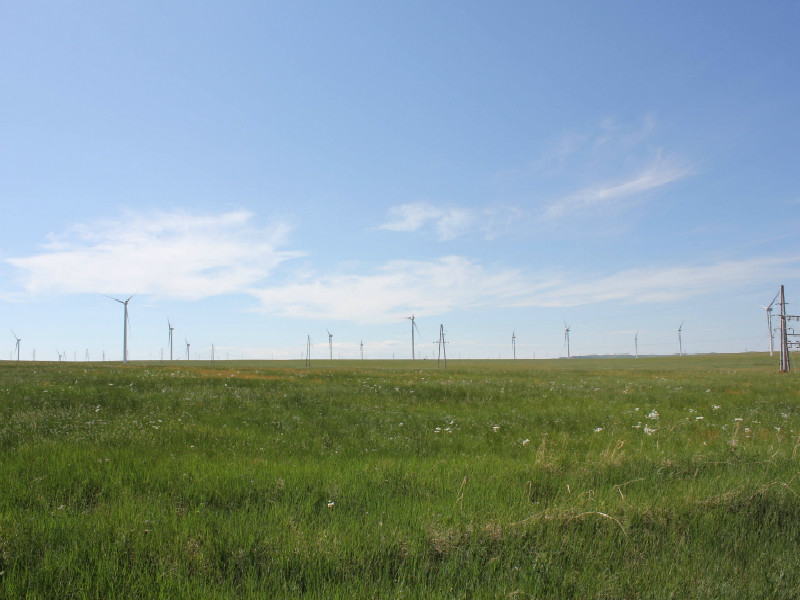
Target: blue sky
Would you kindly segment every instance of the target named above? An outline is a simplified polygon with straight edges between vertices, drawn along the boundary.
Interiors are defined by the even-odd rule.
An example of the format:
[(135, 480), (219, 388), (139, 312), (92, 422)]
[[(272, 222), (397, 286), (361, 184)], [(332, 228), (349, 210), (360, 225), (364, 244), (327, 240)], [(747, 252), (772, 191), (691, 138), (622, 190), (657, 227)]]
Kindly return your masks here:
[(800, 5), (793, 2), (580, 2), (92, 3), (7, 3), (0, 12), (0, 188), (4, 234), (0, 239), (0, 329), (0, 360), (13, 357), (17, 332), (23, 359), (92, 358), (122, 357), (122, 307), (102, 295), (132, 298), (129, 358), (154, 360), (167, 350), (168, 318), (175, 326), (175, 356), (209, 358), (212, 343), (223, 358), (301, 358), (309, 334), (315, 359), (328, 357), (328, 329), (334, 334), (334, 357), (367, 358), (410, 358), (410, 314), (419, 325), (418, 354), (432, 357), (440, 323), (445, 325), (450, 357), (510, 358), (512, 332), (516, 332), (518, 358), (565, 356), (564, 324), (569, 323), (572, 355), (633, 353), (635, 334), (642, 354), (675, 354), (679, 324), (686, 353), (769, 349), (764, 305), (784, 283), (789, 302), (800, 296), (800, 230), (798, 37)]

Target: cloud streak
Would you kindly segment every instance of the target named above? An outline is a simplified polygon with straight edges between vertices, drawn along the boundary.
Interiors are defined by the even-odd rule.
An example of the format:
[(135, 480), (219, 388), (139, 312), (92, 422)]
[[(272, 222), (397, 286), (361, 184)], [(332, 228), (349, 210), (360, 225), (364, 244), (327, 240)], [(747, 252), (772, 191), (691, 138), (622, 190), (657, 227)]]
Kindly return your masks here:
[(440, 241), (448, 241), (477, 231), (487, 239), (492, 239), (509, 230), (523, 213), (519, 208), (507, 206), (492, 206), (481, 209), (458, 207), (440, 208), (427, 203), (409, 203), (389, 208), (390, 220), (376, 228), (378, 229), (399, 232), (412, 233), (432, 229)]
[(22, 286), (29, 295), (51, 293), (70, 294), (99, 292), (104, 294), (145, 293), (158, 297), (192, 300), (223, 294), (243, 292), (267, 277), (277, 265), (301, 254), (278, 249), (285, 243), (289, 228), (283, 222), (262, 228), (252, 225), (252, 214), (245, 211), (234, 211), (218, 215), (194, 215), (182, 212), (160, 212), (142, 216), (129, 213), (118, 219), (73, 226), (63, 235), (51, 235), (42, 252), (33, 256), (7, 259), (8, 263), (20, 271)]
[(595, 214), (600, 210), (614, 209), (631, 202), (633, 198), (651, 190), (662, 187), (691, 175), (693, 171), (677, 164), (659, 159), (631, 178), (615, 183), (583, 189), (573, 194), (552, 203), (546, 207), (541, 216), (542, 220), (549, 221), (574, 216), (584, 216), (588, 213)]
[(379, 323), (400, 320), (414, 311), (419, 316), (431, 316), (484, 307), (507, 308), (563, 308), (607, 302), (630, 304), (664, 303), (733, 290), (763, 282), (768, 283), (785, 276), (800, 277), (800, 257), (784, 258), (762, 258), (739, 261), (726, 261), (708, 265), (644, 267), (592, 278), (583, 273), (574, 272), (566, 277), (549, 273), (529, 273), (519, 269), (483, 266), (464, 257), (450, 256), (430, 261), (391, 261), (372, 274), (345, 274), (315, 277), (308, 276), (288, 284), (251, 291), (261, 301), (264, 312), (299, 319), (334, 320), (362, 323)]
[(427, 203), (409, 203), (389, 208), (390, 220), (377, 228), (379, 229), (400, 232), (416, 232), (431, 224), (436, 232), (439, 239), (443, 241), (451, 240), (470, 229), (474, 220), (474, 214), (470, 209), (449, 207), (450, 208), (440, 208)]

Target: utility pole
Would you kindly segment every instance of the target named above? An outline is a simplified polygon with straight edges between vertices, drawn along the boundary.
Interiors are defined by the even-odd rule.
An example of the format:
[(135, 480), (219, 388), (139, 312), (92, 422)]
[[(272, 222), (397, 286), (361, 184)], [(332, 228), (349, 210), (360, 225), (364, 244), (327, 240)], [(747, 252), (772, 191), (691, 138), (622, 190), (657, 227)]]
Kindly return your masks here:
[(444, 368), (447, 369), (446, 348), (446, 342), (444, 338), (444, 330), (442, 324), (440, 324), (440, 328), (439, 349), (437, 361), (437, 370), (439, 367), (439, 365), (442, 354), (444, 351)]
[(780, 291), (780, 372), (787, 373), (790, 371), (790, 366), (789, 347), (787, 321), (784, 292), (784, 286), (781, 284)]

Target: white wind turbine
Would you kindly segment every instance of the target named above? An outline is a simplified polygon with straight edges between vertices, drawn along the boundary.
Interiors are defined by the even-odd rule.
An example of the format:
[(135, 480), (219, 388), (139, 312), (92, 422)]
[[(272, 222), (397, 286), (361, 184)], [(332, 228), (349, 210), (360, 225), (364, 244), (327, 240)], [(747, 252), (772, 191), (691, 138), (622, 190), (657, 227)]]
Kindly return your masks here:
[(780, 294), (779, 291), (768, 306), (758, 305), (765, 309), (767, 318), (768, 329), (770, 345), (770, 356), (773, 356), (774, 349), (774, 345), (773, 330), (771, 324), (771, 319), (772, 307), (775, 302)]
[(571, 327), (566, 324), (564, 321), (564, 325), (565, 329), (564, 328), (565, 336), (565, 343), (567, 350), (568, 359), (571, 358), (570, 354), (569, 333), (570, 333)]
[(17, 360), (19, 363), (20, 357), (20, 346), (21, 338), (18, 337), (12, 329), (11, 332), (14, 337), (16, 341), (16, 345), (15, 347), (17, 355)]
[(186, 353), (187, 361), (190, 360), (190, 342), (189, 344), (188, 339), (185, 338), (186, 348)]
[(683, 356), (682, 349), (682, 336), (681, 338), (682, 331), (682, 327), (685, 322), (683, 320), (677, 331), (678, 332), (679, 348), (679, 352), (680, 356)]
[(128, 303), (136, 294), (130, 296), (124, 301), (115, 297), (105, 296), (117, 302), (124, 306), (124, 316), (123, 339), (123, 364), (127, 364), (128, 360), (127, 345), (127, 338), (129, 325), (128, 308)]
[(326, 329), (329, 339), (329, 344), (330, 360), (334, 359), (333, 358), (332, 349), (332, 343), (333, 335), (330, 331)]
[(419, 330), (415, 322), (415, 317), (413, 313), (412, 316), (406, 318), (411, 321), (412, 345), (412, 360), (415, 360), (415, 336), (414, 332), (415, 328), (419, 333)]
[(513, 359), (516, 359), (516, 339), (515, 332), (512, 332), (512, 339), (511, 337), (512, 343), (512, 351)]
[(637, 329), (635, 336), (635, 358), (638, 358), (638, 331)]
[(169, 331), (168, 340), (170, 352), (170, 361), (174, 360), (173, 359), (173, 331), (174, 329), (169, 319), (168, 320), (168, 325)]

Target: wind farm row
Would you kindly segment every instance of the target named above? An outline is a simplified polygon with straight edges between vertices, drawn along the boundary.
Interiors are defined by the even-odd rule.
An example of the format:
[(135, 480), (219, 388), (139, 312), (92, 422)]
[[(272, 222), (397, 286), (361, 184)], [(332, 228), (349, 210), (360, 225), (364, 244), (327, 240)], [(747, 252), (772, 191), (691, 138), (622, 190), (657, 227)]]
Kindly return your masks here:
[[(410, 323), (410, 355), (412, 360), (432, 358), (441, 359), (443, 350), (451, 341), (445, 341), (446, 330), (443, 323), (438, 324), (439, 336), (432, 343), (439, 348), (431, 354), (425, 350), (420, 351), (418, 338), (421, 334), (414, 314), (406, 318)], [(191, 345), (188, 336), (184, 336), (184, 347), (177, 352), (175, 346), (175, 328), (171, 318), (166, 318), (167, 328), (167, 339), (166, 348), (160, 347), (160, 360), (192, 360)], [(127, 363), (129, 359), (129, 351), (128, 344), (130, 332), (129, 304), (136, 294), (123, 298), (109, 296), (105, 297), (123, 306), (122, 362)], [(775, 352), (774, 335), (779, 328), (773, 328), (772, 318), (773, 308), (782, 292), (778, 292), (767, 305), (759, 305), (766, 313), (770, 357)], [(357, 345), (348, 342), (341, 345), (339, 349), (347, 348), (348, 358), (389, 358), (386, 354), (369, 356), (365, 351), (365, 342), (361, 339)], [(215, 361), (221, 359), (230, 359), (231, 352), (220, 353), (213, 342), (195, 354), (195, 359)], [(563, 357), (574, 358), (571, 343), (572, 325), (563, 320)], [(9, 355), (9, 360), (24, 360), (22, 353), (22, 338), (18, 336), (14, 329), (10, 329), (14, 342), (13, 349)], [(80, 355), (87, 362), (107, 359), (106, 351), (98, 352), (92, 358), (87, 348), (83, 354), (76, 350), (72, 352), (72, 361), (78, 361)], [(632, 352), (610, 354), (606, 356), (629, 356), (639, 358), (640, 332), (637, 328), (633, 336), (631, 347)], [(685, 321), (681, 321), (676, 330), (676, 343), (674, 355), (684, 356), (683, 336)], [(312, 357), (313, 341), (310, 334), (306, 334), (306, 342), (299, 356), (309, 364)], [(518, 335), (514, 329), (510, 337), (509, 355), (513, 360), (518, 358)], [(327, 358), (332, 361), (335, 357), (334, 334), (326, 328), (328, 346)], [(68, 360), (68, 353), (57, 348), (56, 352), (59, 362)], [(30, 355), (32, 360), (36, 362), (36, 351), (34, 347)], [(246, 358), (243, 352), (235, 352), (236, 357)], [(391, 352), (391, 358), (395, 358), (396, 352)], [(536, 358), (535, 354), (524, 358)], [(337, 356), (343, 358), (341, 352)]]

